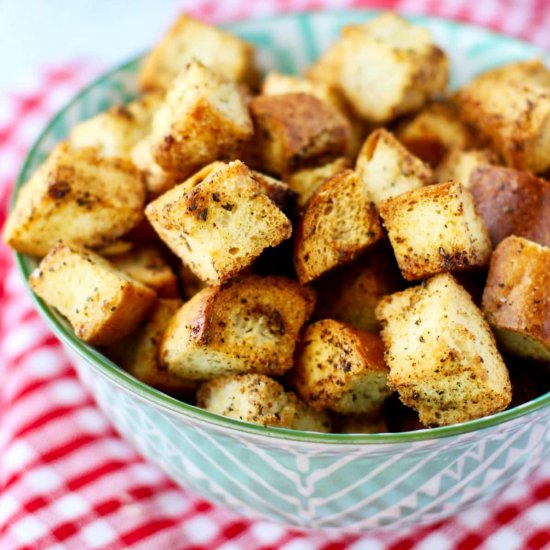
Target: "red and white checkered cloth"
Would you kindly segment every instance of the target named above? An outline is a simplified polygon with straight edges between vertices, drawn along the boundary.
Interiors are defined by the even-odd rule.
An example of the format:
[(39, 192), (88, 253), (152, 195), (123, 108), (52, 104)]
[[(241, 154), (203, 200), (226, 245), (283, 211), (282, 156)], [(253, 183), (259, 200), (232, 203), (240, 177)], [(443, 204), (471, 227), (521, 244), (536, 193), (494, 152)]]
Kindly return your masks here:
[[(329, 535), (312, 532), (304, 533), (264, 521), (250, 521), (175, 486), (159, 469), (145, 462), (114, 431), (80, 383), (59, 344), (35, 312), (7, 250), (0, 245), (0, 550), (42, 549), (132, 548), (165, 550), (198, 548), (299, 550), (349, 548), (370, 550), (415, 548), (444, 550), (483, 548), (501, 550), (550, 548), (550, 465), (541, 468), (527, 483), (514, 486), (488, 504), (432, 526), (374, 535)], [(87, 65), (77, 64), (45, 70), (32, 88), (10, 97), (6, 108), (0, 109), (0, 228), (15, 175), (31, 142), (50, 117), (82, 85), (98, 72)], [(388, 0), (367, 5), (413, 12), (427, 13), (476, 22), (550, 47), (550, 3), (546, 0), (487, 0), (472, 2), (460, 0)], [(191, 13), (213, 22), (294, 10), (367, 6), (366, 2), (339, 0), (277, 0), (258, 2), (235, 0), (230, 2), (196, 1)]]

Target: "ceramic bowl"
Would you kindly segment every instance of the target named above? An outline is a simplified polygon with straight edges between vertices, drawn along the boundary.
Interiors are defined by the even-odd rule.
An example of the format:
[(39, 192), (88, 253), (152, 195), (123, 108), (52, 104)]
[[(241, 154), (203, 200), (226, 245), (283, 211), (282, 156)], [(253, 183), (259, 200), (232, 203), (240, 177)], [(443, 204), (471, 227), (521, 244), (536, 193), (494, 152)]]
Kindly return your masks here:
[[(363, 530), (391, 528), (443, 519), (493, 495), (514, 480), (524, 477), (550, 454), (550, 394), (494, 416), (454, 426), (397, 434), (352, 435), (318, 434), (257, 426), (218, 416), (176, 400), (137, 381), (91, 347), (78, 340), (63, 319), (40, 300), (35, 298), (38, 310), (68, 350), (83, 381), (118, 431), (151, 461), (159, 465), (174, 481), (206, 498), (250, 516), (260, 516), (301, 528)], [(261, 67), (294, 73), (306, 66), (334, 39), (342, 26), (371, 18), (375, 12), (351, 11), (332, 13), (295, 14), (228, 25), (228, 29), (258, 45)], [(412, 17), (413, 22), (427, 26), (452, 60), (452, 86), (463, 83), (479, 72), (513, 60), (549, 56), (528, 44), (469, 25), (432, 18)], [(140, 59), (135, 59), (105, 74), (75, 97), (48, 125), (28, 155), (17, 184), (18, 189), (58, 141), (66, 137), (72, 125), (99, 112), (115, 103), (131, 99), (136, 93), (136, 73)], [(25, 279), (36, 264), (34, 259), (18, 254), (17, 261)]]

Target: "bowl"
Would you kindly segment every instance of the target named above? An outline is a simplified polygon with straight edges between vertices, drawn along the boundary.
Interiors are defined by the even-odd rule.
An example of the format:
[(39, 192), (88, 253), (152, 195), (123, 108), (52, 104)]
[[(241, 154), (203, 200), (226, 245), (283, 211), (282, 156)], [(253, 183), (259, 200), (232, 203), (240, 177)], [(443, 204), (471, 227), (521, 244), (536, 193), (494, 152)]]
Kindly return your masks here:
[[(136, 380), (94, 349), (77, 339), (63, 318), (34, 296), (38, 310), (70, 354), (80, 376), (116, 429), (148, 459), (161, 467), (174, 481), (210, 500), (250, 516), (267, 518), (300, 528), (360, 531), (397, 527), (440, 520), (492, 496), (513, 481), (526, 477), (541, 461), (550, 456), (550, 394), (493, 416), (453, 426), (396, 434), (351, 435), (311, 433), (258, 426), (215, 415), (172, 398)], [(293, 14), (232, 24), (225, 27), (257, 45), (261, 67), (295, 73), (311, 62), (335, 37), (343, 25), (365, 21), (377, 13), (372, 11), (346, 11), (342, 12)], [(533, 46), (481, 28), (435, 18), (411, 17), (413, 22), (426, 26), (451, 58), (453, 87), (467, 81), (481, 71), (515, 60), (539, 56), (548, 61), (550, 57)], [(77, 95), (47, 126), (27, 157), (17, 183), (18, 190), (57, 142), (66, 137), (72, 125), (135, 95), (139, 57), (108, 72)], [(33, 258), (17, 254), (17, 261), (25, 281), (37, 262)]]

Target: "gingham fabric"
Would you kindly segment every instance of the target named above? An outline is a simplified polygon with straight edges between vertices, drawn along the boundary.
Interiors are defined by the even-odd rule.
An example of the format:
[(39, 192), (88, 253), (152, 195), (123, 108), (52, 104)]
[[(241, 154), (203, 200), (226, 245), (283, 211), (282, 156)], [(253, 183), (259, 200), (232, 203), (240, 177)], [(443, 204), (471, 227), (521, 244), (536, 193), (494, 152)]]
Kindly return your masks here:
[[(250, 521), (239, 516), (237, 511), (224, 510), (175, 485), (154, 466), (143, 461), (131, 447), (115, 433), (76, 376), (60, 346), (36, 313), (15, 269), (9, 251), (0, 246), (0, 550), (118, 548), (171, 550), (199, 548), (296, 550), (349, 548), (370, 550), (415, 548), (432, 550), (483, 548), (501, 550), (550, 548), (550, 464), (543, 467), (525, 483), (515, 485), (489, 503), (432, 526), (363, 536), (298, 531), (265, 521)], [(45, 69), (29, 89), (0, 100), (0, 227), (16, 173), (32, 140), (55, 111), (100, 68), (78, 64)], [(550, 3), (544, 0), (485, 0), (481, 1), (389, 0), (368, 5), (410, 12), (427, 13), (471, 21), (510, 33), (550, 48)], [(367, 7), (365, 2), (338, 0), (279, 0), (256, 2), (237, 0), (225, 2), (193, 2), (191, 14), (216, 22), (293, 10)]]

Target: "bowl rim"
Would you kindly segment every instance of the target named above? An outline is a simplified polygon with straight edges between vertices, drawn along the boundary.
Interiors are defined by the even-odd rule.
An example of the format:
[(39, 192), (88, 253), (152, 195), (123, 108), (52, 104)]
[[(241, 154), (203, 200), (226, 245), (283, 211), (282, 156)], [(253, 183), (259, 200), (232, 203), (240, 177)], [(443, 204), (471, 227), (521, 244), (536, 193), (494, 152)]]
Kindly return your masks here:
[[(318, 444), (362, 445), (367, 444), (379, 445), (429, 441), (461, 435), (494, 427), (543, 409), (550, 405), (550, 392), (525, 403), (489, 416), (454, 425), (405, 432), (365, 434), (340, 434), (311, 432), (273, 427), (266, 427), (215, 414), (172, 397), (136, 379), (93, 347), (78, 339), (72, 330), (63, 324), (46, 304), (29, 288), (28, 277), (33, 270), (28, 255), (14, 252), (15, 262), (38, 311), (58, 338), (104, 377), (110, 380), (125, 391), (136, 395), (144, 401), (173, 413), (220, 428), (227, 428), (236, 432), (279, 439)], [(140, 54), (105, 71), (85, 86), (57, 111), (37, 137), (26, 155), (11, 195), (10, 212), (20, 190), (26, 181), (25, 177), (32, 160), (46, 136), (71, 107), (78, 103), (92, 89), (98, 87), (118, 73), (129, 69), (140, 61), (144, 54)], [(506, 41), (512, 41), (543, 51), (538, 45), (470, 23), (433, 16), (406, 13), (402, 16), (415, 21), (437, 21), (457, 27), (471, 28)], [(278, 14), (256, 19), (256, 21), (266, 21), (297, 18), (302, 19), (327, 12), (306, 11), (286, 14)], [(372, 9), (331, 10), (331, 14), (344, 16), (351, 13), (377, 14), (388, 10)], [(237, 20), (219, 26), (229, 29), (250, 20)]]

